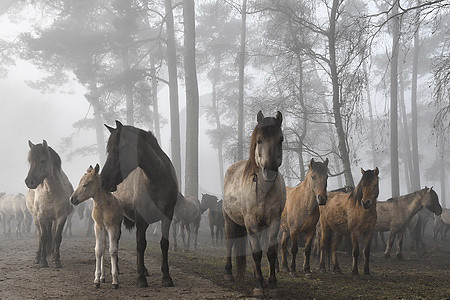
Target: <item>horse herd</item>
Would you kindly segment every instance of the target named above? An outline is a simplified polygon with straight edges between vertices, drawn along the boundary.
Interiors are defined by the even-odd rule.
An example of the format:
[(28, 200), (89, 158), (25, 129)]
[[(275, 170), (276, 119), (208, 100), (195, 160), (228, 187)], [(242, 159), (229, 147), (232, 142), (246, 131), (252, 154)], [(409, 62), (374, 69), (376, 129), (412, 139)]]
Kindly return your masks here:
[[(62, 169), (60, 156), (44, 141), (40, 144), (29, 143), (29, 170), (25, 182), (30, 191), (25, 195), (0, 195), (0, 210), (5, 232), (10, 233), (10, 219), (16, 216), (17, 232), (21, 232), (31, 225), (32, 215), (37, 229), (38, 247), (34, 263), (48, 268), (47, 258), (51, 257), (56, 268), (61, 268), (60, 247), (64, 225), (76, 205), (93, 198), (92, 216), (94, 220), (96, 266), (94, 283), (97, 288), (105, 279), (103, 263), (108, 238), (111, 263), (112, 287), (118, 289), (118, 248), (122, 221), (127, 229), (136, 228), (138, 286), (146, 287), (149, 273), (144, 263), (144, 255), (147, 244), (146, 231), (150, 224), (161, 222), (162, 286), (173, 286), (168, 264), (169, 230), (173, 222), (173, 249), (177, 248), (177, 228), (179, 228), (185, 250), (190, 250), (191, 230), (194, 234), (194, 249), (197, 249), (197, 237), (201, 216), (208, 208), (212, 242), (217, 246), (225, 238), (226, 253), (225, 274), (230, 280), (241, 279), (245, 276), (248, 243), (254, 262), (255, 287), (253, 292), (255, 296), (263, 296), (265, 286), (261, 266), (263, 252), (267, 253), (270, 270), (267, 287), (274, 290), (277, 286), (278, 248), (280, 243), (281, 269), (298, 277), (296, 263), (299, 235), (303, 233), (305, 241), (303, 270), (307, 277), (311, 276), (310, 260), (315, 238), (320, 254), (319, 272), (326, 272), (326, 260), (330, 260), (334, 273), (342, 273), (337, 256), (338, 245), (344, 237), (349, 237), (352, 247), (352, 274), (357, 276), (361, 244), (364, 257), (364, 275), (370, 275), (369, 263), (371, 242), (376, 232), (390, 231), (384, 256), (388, 258), (396, 237), (398, 242), (397, 258), (402, 260), (402, 244), (405, 231), (411, 223), (420, 223), (424, 208), (435, 214), (435, 237), (439, 232), (443, 238), (450, 227), (450, 211), (441, 208), (436, 192), (431, 188), (425, 188), (410, 194), (379, 202), (379, 169), (367, 170), (361, 169), (361, 178), (356, 187), (327, 191), (328, 159), (321, 161), (310, 160), (309, 168), (304, 180), (294, 188), (286, 187), (279, 169), (282, 163), (282, 114), (278, 111), (275, 117), (264, 117), (261, 111), (257, 114), (257, 123), (251, 135), (249, 159), (237, 162), (228, 168), (224, 180), (224, 198), (220, 201), (214, 196), (204, 194), (201, 203), (196, 197), (184, 196), (179, 192), (175, 170), (170, 160), (160, 147), (152, 133), (116, 122), (116, 128), (105, 125), (110, 133), (107, 145), (107, 159), (101, 173), (99, 165), (89, 166), (75, 191)], [(232, 273), (232, 256), (235, 256), (236, 274)], [(291, 263), (287, 262), (290, 241)]]

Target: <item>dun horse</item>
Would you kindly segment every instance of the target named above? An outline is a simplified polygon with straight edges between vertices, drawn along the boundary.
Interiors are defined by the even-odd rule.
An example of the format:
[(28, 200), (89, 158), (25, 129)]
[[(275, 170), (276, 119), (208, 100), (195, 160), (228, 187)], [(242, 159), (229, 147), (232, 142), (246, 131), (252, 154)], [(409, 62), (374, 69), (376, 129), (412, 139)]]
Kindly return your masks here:
[[(319, 219), (319, 205), (325, 205), (327, 200), (328, 158), (324, 163), (315, 161), (311, 159), (307, 173), (304, 180), (294, 188), (287, 188), (286, 201), (286, 205), (282, 213), (281, 226), (280, 230), (283, 232), (281, 242), (282, 252), (282, 268), (294, 277), (297, 276), (296, 271), (296, 257), (298, 250), (298, 237), (300, 232), (305, 233), (305, 253), (303, 269), (308, 276), (311, 273), (310, 268), (310, 258), (312, 242), (316, 232), (316, 226)], [(291, 241), (291, 246), (292, 262), (289, 270), (287, 259), (287, 250), (289, 238)]]
[(31, 228), (32, 218), (31, 214), (26, 206), (25, 196), (19, 193), (15, 195), (9, 194), (5, 195), (0, 198), (0, 215), (3, 222), (4, 234), (9, 236), (11, 231), (11, 223), (12, 219), (15, 219), (16, 225), (16, 234), (18, 235), (22, 233), (29, 232)]
[(396, 235), (398, 240), (397, 249), (397, 257), (400, 261), (403, 257), (402, 252), (403, 235), (410, 221), (422, 208), (426, 208), (436, 214), (439, 215), (442, 211), (436, 192), (431, 188), (424, 187), (424, 189), (405, 195), (398, 197), (392, 198), (384, 202), (379, 202), (377, 206), (377, 213), (378, 217), (375, 229), (377, 231), (389, 231), (389, 236), (384, 255), (384, 257), (389, 258), (390, 256), (390, 251), (393, 245)]
[(82, 177), (77, 188), (71, 196), (70, 200), (73, 205), (77, 205), (93, 197), (94, 204), (92, 214), (95, 224), (94, 228), (96, 241), (95, 251), (96, 261), (96, 266), (94, 283), (97, 288), (100, 286), (100, 282), (105, 282), (104, 262), (104, 257), (106, 246), (106, 239), (109, 238), (109, 250), (111, 262), (112, 285), (114, 289), (118, 289), (118, 257), (119, 241), (121, 233), (121, 225), (123, 218), (123, 212), (120, 204), (116, 197), (110, 193), (102, 189), (99, 174), (99, 165), (97, 164), (93, 169), (91, 165)]
[[(177, 228), (179, 224), (180, 229), (180, 233), (182, 238), (184, 250), (186, 252), (190, 251), (191, 228), (191, 223), (193, 226), (194, 234), (195, 238), (194, 243), (194, 250), (197, 250), (197, 245), (198, 231), (200, 224), (201, 215), (205, 210), (201, 211), (200, 202), (196, 197), (190, 196), (185, 197), (180, 193), (179, 193), (177, 202), (174, 209), (173, 222), (173, 238), (174, 242), (173, 249), (176, 250), (177, 248)], [(186, 231), (188, 235), (186, 243), (185, 236)]]
[(30, 166), (25, 182), (29, 190), (26, 196), (26, 203), (28, 208), (33, 215), (38, 232), (38, 250), (36, 254), (36, 258), (34, 262), (42, 267), (48, 267), (47, 254), (53, 254), (54, 264), (56, 268), (62, 267), (60, 260), (60, 246), (62, 239), (62, 232), (68, 215), (73, 211), (73, 206), (69, 203), (69, 198), (73, 191), (73, 189), (66, 175), (61, 168), (61, 160), (58, 154), (44, 140), (42, 144), (35, 145), (29, 141), (29, 145), (30, 149), (28, 159)]
[(224, 195), (223, 208), (225, 223), (226, 246), (227, 250), (225, 271), (228, 277), (232, 278), (232, 265), (231, 258), (233, 245), (236, 258), (238, 276), (243, 277), (245, 272), (246, 250), (246, 237), (249, 236), (251, 249), (255, 266), (255, 276), (256, 286), (253, 293), (258, 296), (263, 295), (263, 277), (261, 269), (262, 250), (261, 241), (268, 241), (268, 248), (267, 255), (270, 265), (269, 288), (276, 288), (276, 282), (275, 268), (277, 253), (277, 238), (279, 231), (281, 215), (284, 208), (286, 196), (286, 190), (283, 177), (278, 171), (282, 161), (282, 148), (283, 136), (281, 128), (282, 114), (278, 111), (275, 117), (264, 117), (261, 111), (257, 115), (257, 124), (252, 133), (250, 148), (250, 156), (248, 160), (239, 161), (228, 168), (224, 181)]
[[(173, 282), (170, 276), (168, 262), (169, 232), (178, 193), (178, 185), (174, 168), (170, 160), (160, 147), (152, 133), (130, 126), (125, 126), (116, 120), (116, 128), (106, 126), (111, 133), (107, 145), (108, 156), (104, 167), (101, 173), (102, 187), (109, 192), (118, 189), (115, 196), (121, 201), (125, 217), (124, 221), (126, 226), (131, 227), (136, 224), (138, 286), (143, 287), (149, 286), (145, 277), (148, 273), (144, 263), (144, 255), (146, 247), (146, 231), (149, 225), (161, 220), (162, 237), (160, 243), (162, 254), (162, 264), (161, 268), (163, 275), (162, 282), (163, 286), (173, 286)], [(119, 186), (122, 181), (126, 181)]]
[(351, 235), (353, 264), (352, 265), (352, 275), (358, 275), (359, 239), (362, 238), (364, 246), (365, 263), (364, 268), (364, 274), (370, 275), (369, 267), (370, 245), (372, 235), (377, 218), (377, 199), (379, 191), (378, 167), (374, 170), (363, 170), (361, 167), (362, 177), (356, 188), (351, 193), (339, 192), (329, 192), (327, 205), (320, 206), (321, 247), (320, 262), (320, 271), (325, 273), (325, 248), (333, 232), (333, 238), (331, 246), (331, 256), (333, 267), (335, 273), (342, 273), (337, 258), (337, 247), (343, 236), (347, 234)]
[(213, 246), (219, 246), (219, 238), (220, 240), (220, 244), (223, 244), (223, 237), (224, 219), (222, 210), (223, 204), (222, 200), (218, 201), (217, 197), (209, 194), (203, 194), (201, 203), (204, 209), (209, 209), (208, 214), (209, 223), (212, 242)]

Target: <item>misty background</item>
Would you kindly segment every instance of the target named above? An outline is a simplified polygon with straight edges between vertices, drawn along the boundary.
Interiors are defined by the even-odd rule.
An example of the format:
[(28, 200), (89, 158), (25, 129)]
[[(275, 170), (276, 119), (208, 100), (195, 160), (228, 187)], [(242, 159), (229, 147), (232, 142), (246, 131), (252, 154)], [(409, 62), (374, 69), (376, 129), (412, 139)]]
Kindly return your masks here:
[[(179, 175), (181, 191), (190, 194), (210, 193), (222, 197), (223, 176), (228, 166), (240, 159), (247, 159), (250, 136), (260, 109), (267, 116), (274, 116), (277, 110), (282, 112), (285, 138), (282, 172), (288, 185), (294, 186), (302, 179), (311, 157), (318, 160), (330, 159), (329, 189), (356, 184), (360, 178), (360, 169), (380, 168), (380, 200), (434, 185), (444, 208), (449, 204), (449, 113), (450, 109), (449, 4), (445, 1), (403, 1), (400, 9), (397, 1), (246, 1), (181, 1), (119, 0), (27, 1), (3, 0), (0, 5), (0, 97), (1, 105), (0, 190), (8, 193), (27, 192), (24, 182), (28, 169), (28, 140), (40, 144), (44, 138), (61, 156), (64, 170), (75, 187), (89, 165), (104, 162), (104, 145), (109, 134), (103, 124), (114, 125), (114, 119), (154, 132), (163, 149), (171, 158)], [(189, 15), (183, 15), (183, 4), (195, 7), (195, 61), (189, 55), (189, 40), (194, 32), (185, 29)], [(186, 80), (186, 74), (196, 74), (195, 82)], [(198, 120), (198, 135), (194, 125)]]

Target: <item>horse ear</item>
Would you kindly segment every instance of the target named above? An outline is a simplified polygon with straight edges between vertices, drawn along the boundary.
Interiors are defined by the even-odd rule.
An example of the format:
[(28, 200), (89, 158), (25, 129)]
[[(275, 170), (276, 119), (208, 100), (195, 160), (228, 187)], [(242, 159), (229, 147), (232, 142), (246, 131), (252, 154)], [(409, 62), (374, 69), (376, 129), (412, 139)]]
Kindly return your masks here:
[(311, 169), (314, 164), (315, 163), (314, 158), (311, 158), (309, 165), (309, 169), (310, 167)]
[(379, 171), (378, 167), (377, 166), (375, 169), (375, 175), (377, 175), (378, 177)]
[(117, 120), (115, 121), (116, 125), (116, 129), (121, 129), (119, 128), (123, 127), (123, 124), (119, 121)]
[(43, 140), (43, 145), (46, 149), (48, 146), (48, 145), (46, 141), (47, 140)]
[(97, 173), (98, 175), (100, 167), (98, 163), (97, 163), (94, 169), (96, 175)]
[(115, 129), (114, 128), (109, 126), (106, 124), (103, 125), (108, 129), (108, 130), (111, 134)]
[(28, 144), (30, 149), (35, 146), (30, 140), (28, 140)]
[(431, 186), (428, 190), (428, 191), (430, 194), (433, 188), (433, 186)]
[(326, 166), (328, 166), (329, 160), (327, 157), (326, 160), (324, 162)]
[(282, 114), (279, 110), (278, 112), (277, 110), (276, 119), (279, 125), (281, 125), (282, 121)]
[(264, 117), (264, 116), (261, 110), (260, 110), (257, 115), (257, 122), (259, 123)]
[(365, 172), (363, 168), (361, 166), (361, 173), (364, 174), (364, 172)]
[(87, 172), (91, 172), (93, 169), (92, 165), (90, 165), (87, 170)]

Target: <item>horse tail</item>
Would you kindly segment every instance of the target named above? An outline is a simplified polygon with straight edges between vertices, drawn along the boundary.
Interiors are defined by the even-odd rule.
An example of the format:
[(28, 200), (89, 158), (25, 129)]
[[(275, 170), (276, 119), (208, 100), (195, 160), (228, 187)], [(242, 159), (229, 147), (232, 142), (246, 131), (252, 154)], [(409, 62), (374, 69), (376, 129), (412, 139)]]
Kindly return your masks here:
[(124, 215), (124, 220), (123, 218), (125, 228), (130, 231), (135, 227), (135, 222), (134, 222), (128, 218)]
[(235, 239), (234, 243), (235, 249), (234, 248), (237, 272), (238, 276), (244, 276), (246, 268), (246, 254), (247, 236), (247, 232), (245, 227), (244, 226), (240, 226), (236, 224), (235, 227)]

